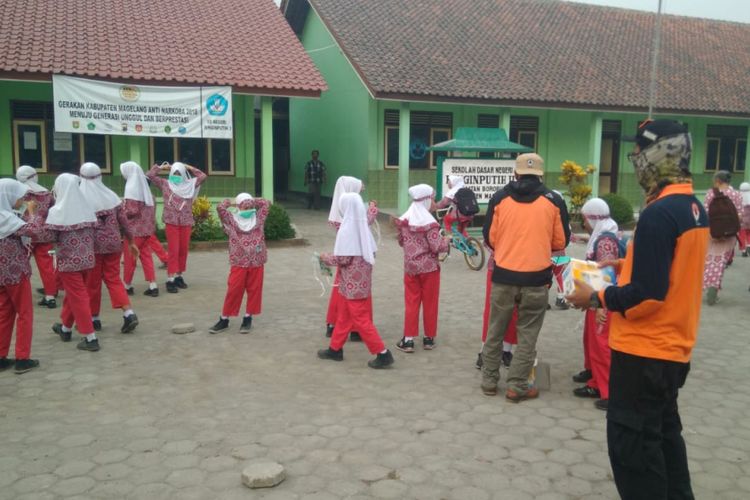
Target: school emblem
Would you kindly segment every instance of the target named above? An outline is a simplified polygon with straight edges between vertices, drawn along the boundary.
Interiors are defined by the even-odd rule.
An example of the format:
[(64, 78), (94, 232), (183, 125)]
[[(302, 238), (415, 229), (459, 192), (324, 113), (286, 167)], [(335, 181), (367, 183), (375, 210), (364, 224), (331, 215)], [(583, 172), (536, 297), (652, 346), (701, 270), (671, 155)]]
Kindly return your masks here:
[(80, 127), (80, 122), (77, 120), (76, 120), (72, 122), (72, 127), (75, 129), (79, 129)]
[(142, 124), (136, 124), (135, 127), (136, 132), (140, 133), (141, 132), (143, 131), (143, 127)]

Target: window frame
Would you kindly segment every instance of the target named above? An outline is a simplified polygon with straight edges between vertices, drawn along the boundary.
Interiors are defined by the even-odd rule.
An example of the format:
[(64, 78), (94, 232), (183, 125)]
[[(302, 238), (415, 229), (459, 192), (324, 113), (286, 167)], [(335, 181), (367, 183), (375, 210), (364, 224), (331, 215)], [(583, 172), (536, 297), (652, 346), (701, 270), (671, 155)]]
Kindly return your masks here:
[[(445, 132), (448, 136), (448, 140), (452, 139), (452, 129), (447, 127), (430, 127), (430, 148), (435, 144), (434, 138), (434, 134), (436, 131), (441, 132)], [(431, 150), (429, 152), (430, 157), (428, 167), (429, 165), (429, 170), (436, 170), (438, 165), (434, 165), (434, 158), (435, 152)]]
[(388, 138), (388, 134), (389, 130), (395, 130), (398, 132), (400, 127), (396, 125), (384, 125), (384, 169), (399, 169), (399, 164), (393, 165), (388, 165), (388, 144), (389, 146)]
[(538, 151), (538, 131), (529, 129), (518, 129), (518, 144), (523, 144), (522, 139), (521, 139), (523, 135), (533, 135), (534, 140), (533, 141), (534, 146), (531, 148), (535, 151)]
[(40, 119), (12, 119), (13, 137), (13, 141), (14, 163), (16, 163), (16, 170), (20, 164), (20, 143), (18, 133), (18, 125), (32, 125), (39, 126), (41, 131), (39, 140), (42, 154), (42, 164), (40, 168), (35, 168), (38, 173), (48, 173), (48, 165), (46, 133), (46, 120), (42, 118)]
[(745, 172), (747, 168), (747, 164), (745, 164), (743, 170), (737, 170), (737, 164), (739, 157), (738, 153), (739, 149), (739, 146), (741, 142), (745, 143), (745, 149), (747, 153), (747, 139), (739, 138), (735, 138), (734, 159), (733, 172)]
[[(719, 137), (706, 137), (706, 156), (704, 164), (704, 172), (714, 172), (718, 171), (720, 163), (721, 145), (722, 139)], [(709, 143), (713, 141), (717, 143), (715, 159), (713, 168), (709, 168), (708, 159), (709, 161)]]
[[(234, 139), (229, 139), (230, 155), (230, 171), (214, 171), (212, 164), (212, 157), (213, 151), (212, 140), (226, 140), (224, 139), (202, 138), (201, 140), (207, 141), (207, 145), (206, 149), (207, 157), (206, 174), (213, 176), (235, 176), (235, 158)], [(154, 166), (154, 139), (164, 137), (157, 137), (151, 136), (149, 139), (149, 161), (150, 165)], [(166, 137), (172, 140), (172, 152), (173, 160), (179, 157), (179, 150), (177, 140), (180, 138), (174, 137)]]
[(105, 148), (106, 166), (99, 165), (102, 174), (112, 174), (111, 142), (111, 136), (102, 134), (77, 134), (80, 136), (79, 141), (79, 157), (81, 164), (86, 161), (85, 156), (85, 143), (86, 137), (90, 135), (103, 135), (105, 139)]

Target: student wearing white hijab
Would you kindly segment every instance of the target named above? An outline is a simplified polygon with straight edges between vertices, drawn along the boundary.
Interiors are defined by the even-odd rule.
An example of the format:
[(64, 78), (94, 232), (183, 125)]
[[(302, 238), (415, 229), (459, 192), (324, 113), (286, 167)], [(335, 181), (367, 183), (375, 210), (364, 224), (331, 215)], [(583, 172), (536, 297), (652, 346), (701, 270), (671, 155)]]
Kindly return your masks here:
[(750, 244), (750, 183), (746, 182), (741, 183), (739, 188), (742, 198), (742, 211), (740, 214), (741, 227), (739, 237), (740, 248), (742, 257), (748, 257), (749, 253), (748, 248)]
[(439, 224), (429, 211), (434, 201), (434, 192), (431, 186), (423, 184), (410, 187), (408, 192), (412, 200), (410, 207), (400, 218), (394, 220), (398, 233), (398, 242), (404, 251), (404, 292), (405, 310), (403, 336), (396, 346), (400, 350), (407, 353), (414, 353), (414, 338), (419, 336), (419, 312), (422, 307), (424, 332), (423, 349), (428, 350), (434, 349), (437, 332), (439, 294), (440, 288), (440, 270), (438, 254), (448, 252), (448, 242), (440, 234)]
[(459, 189), (465, 187), (463, 177), (458, 175), (450, 175), (448, 178), (448, 185), (449, 189), (444, 195), (443, 199), (435, 205), (435, 208), (442, 209), (449, 207), (449, 209), (445, 215), (443, 220), (446, 233), (451, 234), (453, 224), (457, 222), (457, 230), (466, 236), (466, 228), (472, 218), (460, 214), (456, 208), (455, 197)]
[(229, 238), (229, 258), (231, 267), (227, 285), (227, 290), (221, 315), (218, 322), (208, 330), (213, 334), (226, 330), (229, 326), (229, 317), (238, 317), (244, 294), (248, 294), (245, 312), (239, 332), (248, 334), (252, 325), (253, 316), (261, 313), (262, 294), (264, 271), (267, 255), (264, 232), (264, 225), (270, 206), (269, 201), (259, 198), (253, 198), (249, 193), (240, 193), (233, 202), (227, 199), (217, 206), (217, 211), (225, 232)]
[[(148, 181), (141, 167), (136, 162), (128, 161), (120, 165), (121, 174), (126, 181), (121, 209), (124, 216), (127, 230), (138, 250), (138, 257), (142, 265), (144, 276), (149, 285), (144, 295), (152, 297), (158, 297), (159, 293), (152, 256), (151, 238), (155, 232), (155, 205)], [(123, 248), (124, 260), (124, 269), (123, 278), (128, 295), (134, 295), (134, 290), (132, 284), (137, 260), (135, 255), (130, 251), (129, 245), (125, 244)]]
[(57, 177), (53, 189), (55, 204), (49, 210), (46, 221), (47, 227), (54, 232), (56, 268), (62, 287), (65, 291), (61, 314), (61, 322), (53, 325), (52, 330), (65, 342), (70, 342), (74, 323), (83, 338), (77, 346), (78, 349), (95, 352), (99, 350), (100, 346), (93, 327), (89, 290), (87, 286), (87, 276), (95, 264), (94, 247), (95, 231), (98, 221), (94, 210), (85, 200), (79, 186), (80, 177), (65, 172)]
[(372, 315), (371, 288), (373, 266), (377, 247), (369, 228), (364, 204), (359, 194), (355, 193), (341, 194), (339, 203), (343, 218), (336, 240), (333, 254), (320, 254), (321, 261), (330, 266), (337, 266), (340, 273), (340, 281), (335, 293), (341, 294), (341, 300), (334, 330), (328, 348), (318, 351), (318, 358), (339, 361), (343, 361), (343, 348), (350, 331), (355, 330), (359, 332), (370, 353), (377, 357), (369, 361), (368, 366), (375, 369), (385, 368), (393, 364), (392, 354), (385, 346), (371, 319)]
[(112, 308), (123, 310), (123, 323), (120, 333), (132, 333), (138, 325), (138, 318), (132, 308), (127, 292), (120, 276), (120, 264), (122, 256), (123, 236), (124, 235), (131, 252), (137, 256), (138, 250), (132, 240), (125, 215), (121, 209), (122, 200), (102, 182), (100, 169), (95, 163), (87, 162), (80, 167), (80, 189), (86, 202), (94, 209), (98, 222), (95, 231), (94, 251), (95, 255), (95, 264), (87, 276), (93, 325), (96, 332), (101, 329), (100, 313), (102, 284), (106, 284), (109, 294)]
[[(181, 289), (189, 288), (182, 275), (186, 269), (190, 238), (194, 221), (192, 213), (192, 205), (194, 200), (198, 195), (200, 185), (205, 181), (206, 175), (195, 167), (179, 162), (175, 162), (171, 164), (154, 165), (146, 175), (153, 185), (161, 190), (164, 201), (162, 219), (165, 224), (165, 230), (168, 247), (168, 279), (166, 287), (168, 293), (176, 293)], [(168, 170), (168, 179), (162, 178), (159, 173)]]
[[(360, 193), (364, 188), (363, 182), (359, 179), (349, 176), (342, 176), (337, 179), (334, 189), (333, 197), (328, 219), (330, 225), (338, 231), (343, 219), (343, 213), (340, 207), (340, 200), (342, 195), (346, 193)], [(334, 292), (339, 283), (340, 277), (337, 269), (334, 280), (326, 317), (326, 336), (330, 337), (333, 331), (336, 318), (338, 314), (338, 308), (340, 296)], [(378, 214), (377, 201), (371, 200), (368, 205), (367, 214), (368, 225), (372, 225), (376, 220)], [(351, 340), (356, 341), (361, 340), (358, 332), (351, 332)]]
[[(37, 304), (53, 309), (57, 307), (56, 298), (58, 291), (57, 277), (50, 252), (53, 248), (53, 236), (49, 231), (42, 229), (31, 241), (32, 253), (36, 263), (43, 286), (43, 288), (38, 290), (43, 296)], [(23, 201), (33, 200), (38, 205), (38, 215), (44, 220), (48, 213), (49, 209), (54, 203), (54, 197), (52, 193), (38, 183), (37, 171), (32, 167), (24, 165), (18, 168), (16, 175), (17, 180), (26, 185), (28, 189)]]
[[(38, 214), (36, 202), (30, 200), (27, 205), (28, 224), (13, 211), (20, 209), (28, 187), (20, 182), (10, 179), (0, 179), (0, 372), (15, 366), (15, 372), (21, 374), (39, 366), (39, 362), (30, 358), (33, 326), (33, 309), (30, 279), (31, 271), (27, 250), (21, 238), (32, 238), (40, 231), (43, 220)], [(15, 361), (7, 358), (15, 323), (16, 328)]]

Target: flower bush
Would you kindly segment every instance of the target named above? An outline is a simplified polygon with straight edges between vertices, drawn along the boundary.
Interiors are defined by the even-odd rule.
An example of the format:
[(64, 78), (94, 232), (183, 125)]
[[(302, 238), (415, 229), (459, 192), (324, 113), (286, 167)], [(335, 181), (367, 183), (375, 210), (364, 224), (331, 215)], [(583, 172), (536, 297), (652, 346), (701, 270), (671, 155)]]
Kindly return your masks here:
[(210, 200), (204, 196), (200, 196), (194, 200), (192, 207), (192, 211), (195, 223), (192, 229), (191, 238), (194, 241), (201, 241), (224, 240), (228, 238), (223, 230), (220, 222), (215, 214), (214, 214)]
[(592, 189), (588, 182), (588, 176), (594, 172), (596, 167), (589, 165), (585, 168), (575, 162), (570, 160), (565, 160), (561, 166), (561, 175), (559, 178), (560, 182), (567, 187), (566, 194), (570, 201), (569, 211), (572, 219), (579, 221), (581, 220), (580, 212), (582, 207), (586, 202), (592, 193)]

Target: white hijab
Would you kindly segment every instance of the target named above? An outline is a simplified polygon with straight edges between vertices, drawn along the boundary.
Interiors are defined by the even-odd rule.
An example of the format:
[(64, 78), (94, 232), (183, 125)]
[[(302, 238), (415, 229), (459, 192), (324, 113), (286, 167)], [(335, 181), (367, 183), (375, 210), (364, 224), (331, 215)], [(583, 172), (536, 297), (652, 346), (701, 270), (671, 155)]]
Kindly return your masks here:
[(348, 176), (340, 176), (337, 180), (335, 185), (331, 207), (328, 218), (329, 222), (337, 223), (341, 223), (343, 219), (343, 214), (340, 207), (340, 200), (342, 195), (346, 193), (360, 193), (363, 184), (362, 181), (354, 177)]
[(39, 193), (45, 192), (49, 191), (37, 182), (37, 170), (30, 166), (24, 165), (19, 167), (16, 173), (16, 179), (27, 186), (29, 190), (34, 193)]
[(595, 246), (598, 238), (604, 233), (608, 232), (616, 235), (619, 229), (617, 224), (610, 216), (610, 212), (609, 207), (605, 201), (600, 198), (592, 198), (585, 203), (581, 210), (582, 215), (588, 220), (593, 229), (591, 236), (590, 236), (586, 252), (587, 258), (591, 258), (595, 252)]
[(97, 164), (89, 162), (85, 162), (80, 168), (80, 175), (81, 179), (80, 186), (80, 190), (85, 200), (91, 207), (95, 213), (112, 209), (120, 205), (121, 201), (115, 192), (104, 185), (101, 179), (101, 170)]
[(240, 205), (244, 202), (253, 200), (253, 198), (250, 194), (246, 193), (239, 193), (236, 198), (235, 203), (238, 209), (238, 212), (233, 213), (233, 217), (239, 228), (243, 232), (249, 232), (255, 227), (257, 222), (257, 218), (255, 212), (250, 218), (244, 218), (239, 215)]
[(170, 190), (177, 196), (185, 199), (192, 200), (197, 194), (197, 190), (196, 185), (197, 179), (191, 176), (182, 162), (175, 162), (171, 165), (170, 172), (170, 176), (178, 173), (182, 176), (183, 180), (180, 184), (175, 183), (170, 180), (168, 184)]
[(59, 175), (55, 181), (53, 189), (55, 196), (55, 203), (50, 209), (47, 216), (46, 224), (59, 227), (74, 226), (79, 224), (88, 223), (96, 224), (97, 220), (94, 210), (84, 197), (79, 186), (80, 177), (67, 173)]
[(449, 175), (449, 181), (450, 189), (444, 196), (450, 199), (454, 199), (456, 192), (460, 189), (464, 187), (464, 180), (462, 176), (454, 175)]
[(149, 206), (154, 206), (154, 200), (146, 177), (140, 165), (133, 161), (128, 161), (120, 164), (120, 171), (126, 182), (124, 190), (124, 199), (129, 199), (142, 202)]
[(14, 179), (0, 179), (0, 239), (3, 239), (13, 234), (26, 224), (14, 211), (13, 206), (24, 196), (28, 190), (28, 186)]
[(438, 223), (429, 211), (433, 199), (434, 193), (432, 187), (426, 184), (419, 184), (409, 188), (408, 192), (413, 201), (408, 209), (399, 219), (403, 221), (408, 221), (409, 227), (422, 227)]
[(740, 186), (740, 191), (742, 195), (742, 202), (743, 206), (750, 205), (750, 183), (746, 182), (742, 182)]
[(362, 256), (369, 264), (374, 264), (377, 247), (368, 225), (364, 202), (358, 193), (343, 193), (340, 198), (340, 210), (343, 214), (343, 219), (337, 235), (334, 250), (334, 256)]

